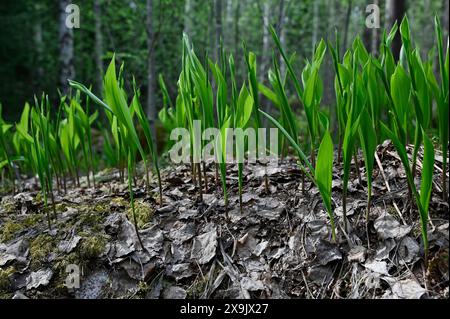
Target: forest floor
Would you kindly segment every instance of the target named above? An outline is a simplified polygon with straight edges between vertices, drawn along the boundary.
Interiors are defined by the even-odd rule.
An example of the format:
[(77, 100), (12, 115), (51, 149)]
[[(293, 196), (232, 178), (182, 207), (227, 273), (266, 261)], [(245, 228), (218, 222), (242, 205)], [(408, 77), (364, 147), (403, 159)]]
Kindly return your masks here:
[[(239, 209), (237, 168), (229, 166), (227, 179), (230, 198), (227, 221), (221, 187), (216, 185), (213, 164), (208, 167), (208, 190), (203, 192), (203, 202), (198, 201), (198, 190), (193, 185), (189, 166), (181, 165), (164, 168), (162, 173), (164, 196), (162, 208), (153, 198), (157, 198), (156, 183), (152, 183), (151, 196), (146, 195), (141, 179), (135, 189), (138, 222), (144, 250), (137, 240), (131, 214), (127, 185), (119, 180), (117, 170), (106, 170), (97, 174), (97, 189), (87, 188), (83, 178), (81, 187), (70, 188), (67, 193), (55, 196), (58, 217), (49, 231), (41, 194), (34, 178), (24, 182), (20, 194), (2, 196), (0, 208), (0, 298), (449, 298), (449, 206), (442, 199), (441, 178), (441, 158), (437, 152), (430, 212), (429, 235), (430, 246), (429, 267), (425, 270), (418, 212), (408, 197), (406, 178), (398, 156), (392, 146), (385, 143), (376, 150), (380, 161), (374, 168), (373, 203), (370, 214), (368, 244), (365, 225), (366, 191), (363, 164), (360, 181), (354, 169), (348, 195), (348, 233), (343, 231), (341, 200), (342, 186), (340, 165), (335, 165), (333, 175), (333, 203), (337, 227), (337, 243), (332, 243), (329, 219), (324, 210), (318, 190), (307, 180), (302, 193), (301, 171), (293, 159), (288, 158), (275, 167), (268, 167), (269, 189), (267, 193), (264, 181), (264, 167), (248, 164), (245, 169), (244, 208), (242, 214)], [(75, 283), (69, 275), (71, 264), (80, 268), (80, 288), (67, 288), (66, 283)], [(420, 154), (417, 177), (420, 181)]]

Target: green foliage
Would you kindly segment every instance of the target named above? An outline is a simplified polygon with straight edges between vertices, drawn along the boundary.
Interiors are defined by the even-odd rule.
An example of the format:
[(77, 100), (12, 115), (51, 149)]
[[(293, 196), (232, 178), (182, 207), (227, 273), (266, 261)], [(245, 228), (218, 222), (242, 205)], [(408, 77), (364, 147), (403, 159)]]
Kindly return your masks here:
[(430, 140), (424, 132), (422, 132), (424, 136), (424, 155), (420, 195), (414, 183), (414, 177), (412, 173), (405, 145), (401, 141), (385, 124), (381, 123), (382, 131), (391, 141), (396, 149), (405, 170), (409, 186), (412, 191), (416, 204), (419, 210), (420, 221), (421, 225), (422, 236), (425, 252), (425, 259), (427, 262), (428, 250), (428, 237), (427, 232), (428, 214), (429, 216), (428, 208), (432, 186), (432, 179), (434, 167), (434, 148)]
[(335, 227), (334, 222), (334, 218), (331, 206), (332, 175), (333, 161), (334, 153), (333, 144), (330, 133), (327, 131), (324, 136), (320, 145), (319, 148), (316, 166), (315, 171), (315, 178), (326, 209), (331, 221), (332, 229), (332, 237), (334, 241), (336, 240)]
[(367, 193), (368, 199), (367, 199), (366, 222), (366, 227), (368, 224), (369, 214), (370, 210), (372, 191), (372, 177), (374, 162), (374, 155), (376, 151), (377, 143), (376, 139), (377, 135), (372, 122), (368, 111), (365, 108), (360, 115), (359, 136), (361, 143), (361, 147), (363, 151), (364, 160), (366, 177), (367, 181)]
[[(160, 170), (159, 171), (158, 157), (154, 143), (153, 136), (151, 130), (151, 128), (143, 109), (139, 101), (139, 96), (140, 96), (139, 92), (136, 88), (136, 85), (134, 81), (134, 95), (133, 99), (131, 103), (131, 107), (136, 114), (140, 124), (143, 129), (147, 144), (157, 176), (159, 189), (160, 204), (162, 205), (163, 201), (162, 186)], [(147, 183), (149, 179), (147, 175)]]
[(105, 91), (105, 102), (102, 101), (83, 85), (74, 81), (70, 81), (71, 86), (86, 94), (98, 104), (104, 107), (106, 111), (111, 112), (112, 117), (110, 119), (112, 134), (118, 147), (118, 158), (122, 157), (121, 147), (126, 154), (128, 178), (128, 185), (130, 193), (130, 201), (133, 213), (133, 217), (137, 236), (143, 248), (143, 245), (139, 235), (134, 204), (134, 195), (132, 183), (135, 172), (135, 164), (136, 152), (138, 151), (143, 160), (146, 172), (147, 180), (147, 189), (149, 184), (149, 178), (146, 155), (140, 141), (133, 121), (133, 117), (136, 113), (140, 123), (143, 128), (148, 145), (151, 152), (152, 160), (158, 175), (158, 180), (160, 188), (160, 201), (162, 205), (162, 190), (158, 164), (156, 153), (153, 144), (153, 140), (150, 128), (142, 108), (138, 100), (139, 94), (135, 88), (135, 94), (130, 107), (128, 107), (124, 90), (120, 85), (120, 75), (118, 80), (116, 76), (115, 61), (114, 56), (105, 75), (104, 85)]

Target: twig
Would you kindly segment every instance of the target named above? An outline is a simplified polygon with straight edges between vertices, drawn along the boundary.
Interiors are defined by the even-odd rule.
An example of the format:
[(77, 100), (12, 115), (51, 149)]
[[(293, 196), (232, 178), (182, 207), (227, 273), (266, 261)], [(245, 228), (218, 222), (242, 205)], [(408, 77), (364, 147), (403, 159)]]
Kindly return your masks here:
[(314, 297), (311, 292), (309, 288), (308, 283), (304, 274), (303, 270), (300, 270), (303, 278), (303, 280), (305, 283), (306, 289), (308, 294), (311, 299), (314, 299)]
[[(379, 168), (384, 181), (388, 192), (391, 192), (391, 190), (388, 182), (383, 168), (380, 160), (378, 156), (377, 152), (375, 152), (375, 159)], [(405, 225), (407, 224), (403, 217), (403, 216), (396, 203), (393, 200), (393, 205), (395, 209), (403, 223)]]
[(233, 258), (236, 250), (237, 244), (237, 240), (233, 234), (231, 232), (227, 226), (226, 224), (225, 227), (226, 229), (233, 239), (233, 247), (232, 251), (231, 258)]

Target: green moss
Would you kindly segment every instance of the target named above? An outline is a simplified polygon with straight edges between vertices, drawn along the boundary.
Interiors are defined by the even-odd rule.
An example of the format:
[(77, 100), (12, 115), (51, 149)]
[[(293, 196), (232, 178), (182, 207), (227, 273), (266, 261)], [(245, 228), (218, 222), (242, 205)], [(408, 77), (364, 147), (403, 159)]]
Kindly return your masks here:
[(1, 242), (6, 242), (14, 238), (17, 233), (23, 230), (23, 226), (17, 223), (9, 221), (2, 225), (2, 229), (0, 239)]
[(41, 191), (37, 193), (33, 200), (33, 202), (34, 204), (38, 204), (43, 203), (44, 199), (44, 197), (42, 191)]
[(91, 236), (93, 237), (88, 237), (83, 239), (79, 249), (80, 257), (83, 260), (88, 260), (96, 258), (105, 250), (105, 247), (107, 242), (105, 238), (101, 236)]
[(94, 226), (98, 224), (102, 221), (102, 217), (99, 213), (93, 212), (86, 212), (88, 213), (81, 214), (79, 217), (80, 221), (81, 219), (81, 224), (85, 225)]
[(206, 287), (208, 281), (207, 278), (199, 277), (198, 277), (191, 286), (187, 289), (186, 294), (187, 292), (187, 298), (199, 298), (204, 291)]
[(137, 289), (137, 291), (135, 295), (135, 298), (145, 298), (149, 292), (151, 288), (151, 287), (147, 282), (143, 281), (141, 281), (138, 286)]
[(128, 206), (128, 202), (122, 197), (116, 197), (112, 199), (111, 202), (113, 204), (116, 206), (128, 207), (126, 206)]
[(2, 300), (13, 299), (11, 298), (15, 295), (12, 293), (4, 293), (0, 291), (0, 300)]
[(99, 213), (105, 213), (109, 211), (110, 209), (109, 203), (98, 203), (93, 207), (93, 211)]
[[(150, 204), (141, 200), (136, 200), (135, 203), (135, 213), (138, 226), (140, 228), (144, 226), (150, 222), (154, 212), (154, 210)], [(126, 212), (129, 220), (133, 220), (133, 213), (130, 205)]]
[(31, 214), (24, 219), (23, 224), (23, 225), (27, 227), (31, 227), (34, 226), (42, 221), (42, 216), (39, 214)]
[(5, 269), (0, 269), (0, 292), (4, 292), (8, 291), (11, 287), (11, 277), (14, 272), (14, 268), (12, 266)]
[(32, 265), (36, 265), (36, 266), (40, 265), (45, 262), (46, 258), (53, 250), (55, 246), (54, 238), (47, 234), (41, 234), (32, 241), (30, 245), (30, 251), (31, 261)]
[(72, 264), (78, 264), (79, 260), (76, 253), (69, 253), (71, 254), (61, 256), (56, 259), (54, 264), (55, 274), (58, 275), (64, 276), (67, 265)]
[(4, 197), (0, 205), (4, 213), (14, 213), (16, 210), (16, 206), (14, 200), (11, 198), (13, 197)]

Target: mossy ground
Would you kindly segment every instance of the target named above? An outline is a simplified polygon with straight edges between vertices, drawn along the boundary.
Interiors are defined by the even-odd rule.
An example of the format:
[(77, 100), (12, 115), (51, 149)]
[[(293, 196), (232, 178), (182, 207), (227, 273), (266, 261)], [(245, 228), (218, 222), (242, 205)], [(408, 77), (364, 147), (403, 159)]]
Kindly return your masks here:
[(104, 252), (107, 241), (105, 237), (101, 235), (93, 235), (95, 236), (91, 236), (83, 238), (81, 244), (79, 248), (79, 253), (81, 260), (84, 260), (89, 261), (89, 260), (97, 258)]
[[(135, 201), (134, 205), (135, 209), (134, 213), (136, 217), (138, 227), (141, 228), (145, 227), (151, 220), (154, 212), (154, 210), (150, 204), (140, 199)], [(133, 220), (133, 211), (130, 204), (127, 210), (127, 216), (129, 220)]]
[(47, 261), (47, 257), (53, 252), (56, 251), (56, 243), (55, 238), (47, 234), (39, 234), (35, 239), (31, 241), (30, 245), (31, 267), (36, 269), (43, 265)]
[(3, 269), (0, 268), (0, 293), (9, 291), (11, 287), (11, 277), (15, 270), (14, 267), (10, 266), (9, 268)]
[(15, 238), (16, 234), (17, 234), (24, 229), (24, 226), (16, 222), (8, 221), (2, 225), (0, 238), (0, 242), (7, 242)]

